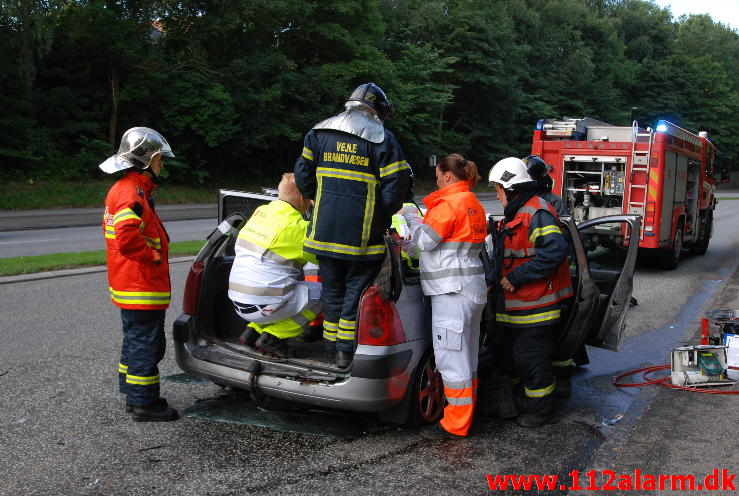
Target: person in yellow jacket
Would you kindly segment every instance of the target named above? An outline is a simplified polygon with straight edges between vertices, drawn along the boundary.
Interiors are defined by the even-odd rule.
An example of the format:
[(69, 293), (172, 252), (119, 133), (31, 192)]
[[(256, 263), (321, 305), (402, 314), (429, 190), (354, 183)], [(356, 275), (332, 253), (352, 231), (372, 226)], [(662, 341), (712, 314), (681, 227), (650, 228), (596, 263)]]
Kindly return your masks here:
[(238, 235), (235, 248), (236, 256), (230, 273), (228, 294), (238, 314), (250, 324), (241, 339), (242, 344), (256, 347), (281, 358), (289, 358), (292, 354), (284, 339), (298, 337), (308, 325), (320, 312), (321, 283), (301, 280), (304, 265), (309, 262), (316, 263), (315, 256), (302, 250), (309, 223), (302, 217), (311, 204), (297, 189), (293, 173), (285, 173), (278, 187), (278, 199), (258, 208), (241, 229)]

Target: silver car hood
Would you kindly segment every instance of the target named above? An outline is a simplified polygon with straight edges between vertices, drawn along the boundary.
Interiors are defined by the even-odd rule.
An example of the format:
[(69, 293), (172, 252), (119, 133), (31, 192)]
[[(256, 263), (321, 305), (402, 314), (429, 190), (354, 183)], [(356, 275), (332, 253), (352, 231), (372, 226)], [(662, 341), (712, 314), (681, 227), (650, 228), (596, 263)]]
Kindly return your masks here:
[(385, 138), (385, 131), (382, 121), (376, 116), (367, 112), (357, 109), (350, 108), (344, 112), (324, 120), (315, 125), (312, 129), (327, 129), (340, 131), (352, 134), (373, 143), (382, 143)]

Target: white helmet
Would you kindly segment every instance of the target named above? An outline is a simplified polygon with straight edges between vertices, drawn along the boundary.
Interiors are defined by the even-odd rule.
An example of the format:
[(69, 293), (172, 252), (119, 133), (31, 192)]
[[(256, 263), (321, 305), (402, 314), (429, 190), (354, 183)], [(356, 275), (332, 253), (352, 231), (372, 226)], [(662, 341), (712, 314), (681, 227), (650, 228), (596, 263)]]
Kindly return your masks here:
[(513, 185), (533, 181), (528, 172), (526, 165), (520, 158), (512, 157), (508, 157), (497, 162), (492, 168), (489, 173), (489, 182), (492, 186), (493, 182), (499, 184), (506, 190), (513, 189)]
[(128, 130), (123, 134), (118, 152), (99, 165), (100, 169), (109, 174), (133, 167), (143, 170), (148, 168), (153, 157), (157, 155), (163, 155), (169, 157), (174, 157), (170, 146), (164, 137), (159, 133), (151, 128), (143, 127), (135, 127)]

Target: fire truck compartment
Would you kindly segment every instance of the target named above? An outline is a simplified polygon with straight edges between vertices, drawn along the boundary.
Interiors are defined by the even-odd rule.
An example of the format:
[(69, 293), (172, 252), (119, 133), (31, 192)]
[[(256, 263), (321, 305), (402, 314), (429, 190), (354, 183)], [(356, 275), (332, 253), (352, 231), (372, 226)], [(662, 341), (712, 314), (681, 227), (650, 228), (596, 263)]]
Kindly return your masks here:
[(626, 163), (625, 157), (570, 155), (564, 157), (563, 170), (563, 190), (562, 195), (571, 211), (576, 222), (582, 221), (604, 216), (621, 214), (623, 207), (624, 187)]

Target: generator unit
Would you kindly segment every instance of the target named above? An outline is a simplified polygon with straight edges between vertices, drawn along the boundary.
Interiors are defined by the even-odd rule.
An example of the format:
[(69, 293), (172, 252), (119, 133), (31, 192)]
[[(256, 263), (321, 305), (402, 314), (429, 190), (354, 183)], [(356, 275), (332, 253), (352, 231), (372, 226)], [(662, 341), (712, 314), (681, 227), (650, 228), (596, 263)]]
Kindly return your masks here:
[(706, 386), (733, 385), (734, 381), (727, 379), (727, 346), (703, 345), (677, 347), (671, 351), (671, 381), (673, 385), (682, 386)]

